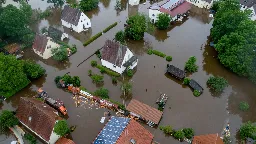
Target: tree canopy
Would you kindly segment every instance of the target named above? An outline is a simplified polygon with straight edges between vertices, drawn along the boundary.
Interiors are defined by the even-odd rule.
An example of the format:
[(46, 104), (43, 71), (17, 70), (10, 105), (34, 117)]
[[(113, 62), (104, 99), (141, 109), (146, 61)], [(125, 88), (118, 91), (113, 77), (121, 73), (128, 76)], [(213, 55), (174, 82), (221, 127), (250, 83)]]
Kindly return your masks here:
[(0, 95), (2, 95), (8, 98), (28, 85), (30, 82), (29, 78), (34, 79), (32, 78), (37, 78), (43, 75), (45, 71), (41, 66), (30, 61), (27, 61), (17, 60), (16, 57), (9, 55), (5, 55), (2, 53), (0, 53), (0, 68), (1, 66), (0, 73), (0, 80), (1, 78), (0, 85)]
[(80, 9), (82, 9), (84, 11), (89, 11), (98, 7), (99, 1), (100, 0), (81, 0), (79, 4)]
[(243, 124), (240, 129), (239, 132), (240, 137), (242, 140), (246, 140), (244, 139), (249, 138), (256, 139), (255, 135), (256, 133), (256, 126), (249, 121), (249, 122)]
[(144, 31), (145, 33), (147, 29), (146, 17), (142, 14), (137, 14), (129, 18), (126, 22), (128, 26), (125, 28), (125, 32), (126, 36), (134, 40), (139, 40), (143, 39), (144, 35)]
[(55, 124), (54, 128), (54, 132), (59, 135), (62, 136), (64, 136), (70, 132), (70, 129), (69, 128), (66, 120), (60, 120)]
[(6, 132), (4, 131), (8, 130), (9, 127), (12, 127), (19, 124), (19, 123), (18, 119), (14, 116), (13, 112), (7, 110), (3, 110), (0, 116), (0, 131), (2, 132)]
[(171, 19), (169, 15), (165, 13), (160, 13), (157, 17), (158, 19), (156, 23), (157, 28), (161, 30), (167, 29), (169, 27)]
[(215, 45), (214, 45), (218, 53), (218, 58), (223, 65), (228, 68), (232, 71), (241, 76), (245, 76), (250, 78), (254, 82), (256, 82), (256, 72), (255, 74), (256, 66), (255, 62), (256, 56), (255, 50), (256, 40), (256, 27), (255, 22), (250, 19), (251, 11), (249, 10), (241, 11), (239, 3), (237, 0), (225, 0), (219, 1), (218, 7), (218, 11), (215, 16), (213, 24), (213, 28), (211, 30), (211, 37), (213, 38)]

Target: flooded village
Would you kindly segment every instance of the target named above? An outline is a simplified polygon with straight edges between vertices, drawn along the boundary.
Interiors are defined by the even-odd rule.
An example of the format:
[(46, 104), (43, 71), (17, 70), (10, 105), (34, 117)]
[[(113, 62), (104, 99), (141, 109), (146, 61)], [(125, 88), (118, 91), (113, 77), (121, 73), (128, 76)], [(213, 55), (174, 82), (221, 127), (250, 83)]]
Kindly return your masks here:
[[(59, 1), (28, 0), (27, 3), (33, 10), (37, 9), (41, 11), (50, 10), (51, 15), (29, 25), (36, 35), (32, 47), (22, 49), (22, 60), (32, 60), (45, 69), (45, 74), (39, 78), (33, 80), (24, 88), (0, 103), (0, 113), (4, 110), (15, 111), (16, 115), (20, 122), (21, 131), (31, 134), (37, 139), (36, 143), (49, 143), (64, 144), (69, 142), (78, 144), (101, 143), (110, 144), (115, 143), (124, 144), (128, 143), (151, 144), (159, 144), (196, 143), (209, 144), (211, 140), (218, 144), (224, 143), (222, 139), (227, 132), (233, 143), (241, 143), (238, 132), (242, 124), (250, 121), (254, 123), (256, 119), (255, 110), (256, 93), (255, 85), (249, 80), (234, 73), (222, 65), (218, 59), (217, 51), (209, 44), (213, 41), (210, 36), (210, 32), (214, 19), (210, 10), (210, 4), (206, 1), (177, 1), (175, 11), (170, 11), (169, 15), (175, 19), (167, 29), (161, 31), (155, 27), (144, 33), (144, 38), (136, 41), (126, 37), (124, 45), (114, 40), (116, 33), (129, 27), (126, 20), (138, 13), (144, 13), (151, 23), (157, 21), (155, 15), (161, 12), (165, 12), (172, 6), (164, 7), (175, 0), (143, 0), (139, 1), (133, 0), (99, 0), (98, 7), (89, 11), (80, 12), (71, 7), (74, 2), (64, 1), (62, 6), (55, 6)], [(212, 76), (219, 76), (225, 78), (229, 85), (220, 93), (216, 93), (209, 88), (206, 81)], [(169, 135), (163, 132), (162, 126), (171, 126), (174, 132), (187, 128), (193, 128), (193, 137), (180, 139), (172, 137), (175, 132)], [(0, 134), (0, 144), (6, 144), (16, 140), (22, 143), (29, 143), (24, 137), (20, 139), (17, 128), (11, 132)], [(55, 134), (53, 129), (58, 120), (66, 120), (72, 132), (66, 134), (61, 138)], [(57, 46), (66, 48), (69, 53), (66, 61), (56, 61), (53, 57), (50, 49)], [(194, 56), (196, 59), (197, 71), (193, 73), (187, 72), (184, 68), (188, 59)], [(73, 10), (83, 16), (82, 27), (72, 27), (72, 22), (76, 16), (70, 16)], [(49, 32), (54, 30), (58, 31), (60, 40), (68, 45), (56, 43)], [(68, 84), (65, 74), (73, 77), (77, 76), (80, 80), (78, 85), (74, 82)], [(108, 97), (101, 97), (94, 94), (100, 89), (107, 89)], [(241, 111), (238, 106), (242, 101), (246, 102), (250, 107), (248, 111)], [(161, 52), (167, 56), (171, 56), (171, 61), (156, 54), (148, 52), (154, 50)], [(19, 8), (19, 2), (7, 0), (2, 6), (6, 7), (9, 3)], [(100, 36), (85, 46), (85, 42), (98, 35)], [(33, 117), (42, 119), (35, 124), (31, 124)], [(189, 84), (184, 84), (183, 79), (190, 78)], [(47, 35), (42, 34), (42, 29), (48, 29)], [(100, 81), (95, 80), (92, 76), (102, 77)], [(132, 71), (132, 75), (128, 76), (127, 69)], [(126, 89), (124, 88), (127, 83), (131, 86)], [(198, 96), (194, 95), (195, 90), (199, 92)], [(121, 8), (116, 8), (119, 1)], [(80, 18), (75, 22), (80, 24)], [(110, 25), (114, 26), (106, 31)], [(207, 142), (203, 139), (212, 139)], [(181, 5), (183, 9), (177, 9)], [(67, 15), (65, 19), (65, 10)], [(59, 79), (55, 81), (58, 75)]]

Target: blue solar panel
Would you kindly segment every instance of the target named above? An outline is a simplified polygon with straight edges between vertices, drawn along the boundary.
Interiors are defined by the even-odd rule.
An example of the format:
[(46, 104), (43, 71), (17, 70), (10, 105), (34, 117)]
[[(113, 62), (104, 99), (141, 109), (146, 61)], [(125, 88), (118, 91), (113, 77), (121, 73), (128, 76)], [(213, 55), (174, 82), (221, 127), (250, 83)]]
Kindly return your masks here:
[(114, 144), (117, 140), (121, 134), (122, 132), (126, 127), (130, 120), (129, 118), (119, 117), (112, 117), (109, 122), (108, 122), (100, 133), (97, 137), (93, 144)]

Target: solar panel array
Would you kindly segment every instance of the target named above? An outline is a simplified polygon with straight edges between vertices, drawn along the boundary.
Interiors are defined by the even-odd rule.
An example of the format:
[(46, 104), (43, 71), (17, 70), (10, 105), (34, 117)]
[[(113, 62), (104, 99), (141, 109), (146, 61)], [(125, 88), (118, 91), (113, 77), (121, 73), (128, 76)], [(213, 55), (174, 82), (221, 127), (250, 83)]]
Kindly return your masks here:
[(120, 136), (122, 132), (126, 127), (128, 124), (130, 120), (129, 118), (119, 117), (112, 117), (109, 122), (108, 122), (100, 133), (97, 137), (93, 144), (113, 144), (117, 141)]

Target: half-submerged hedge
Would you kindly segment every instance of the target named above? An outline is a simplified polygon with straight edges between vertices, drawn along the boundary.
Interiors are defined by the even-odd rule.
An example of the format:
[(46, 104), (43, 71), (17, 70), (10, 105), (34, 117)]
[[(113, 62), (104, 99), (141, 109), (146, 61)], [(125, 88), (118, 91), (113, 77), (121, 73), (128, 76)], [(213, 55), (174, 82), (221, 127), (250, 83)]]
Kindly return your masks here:
[(165, 58), (166, 56), (167, 55), (159, 51), (155, 50), (149, 49), (147, 53), (150, 54), (148, 55), (154, 54), (161, 57)]
[(95, 66), (102, 72), (107, 73), (107, 74), (112, 76), (119, 77), (120, 75), (120, 74), (109, 69), (103, 66), (99, 65)]
[(114, 23), (106, 28), (106, 29), (103, 30), (104, 33), (108, 32), (108, 31), (117, 25), (117, 22)]
[[(102, 32), (100, 32), (98, 33), (92, 37), (83, 44), (85, 46), (89, 45), (89, 44), (98, 38), (102, 35)], [(105, 29), (104, 28), (103, 33), (105, 33), (117, 25), (117, 22), (115, 22), (115, 23), (109, 26)]]

